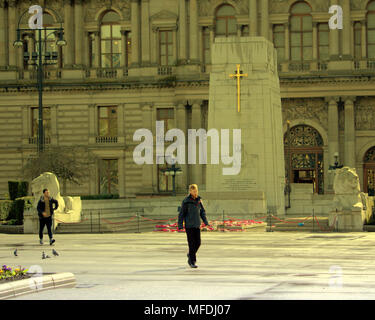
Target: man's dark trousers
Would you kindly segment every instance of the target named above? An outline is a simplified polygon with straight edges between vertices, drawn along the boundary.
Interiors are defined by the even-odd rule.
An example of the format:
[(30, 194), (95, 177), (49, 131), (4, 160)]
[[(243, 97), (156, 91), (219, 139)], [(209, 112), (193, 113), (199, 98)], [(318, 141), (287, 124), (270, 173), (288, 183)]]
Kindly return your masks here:
[(43, 239), (43, 231), (45, 226), (47, 226), (48, 234), (50, 239), (52, 239), (52, 216), (45, 218), (39, 218), (40, 223), (39, 236), (40, 239)]
[(189, 256), (191, 260), (191, 262), (195, 263), (196, 261), (196, 254), (200, 246), (201, 242), (200, 232), (200, 228), (187, 228), (185, 229), (186, 231), (189, 248)]

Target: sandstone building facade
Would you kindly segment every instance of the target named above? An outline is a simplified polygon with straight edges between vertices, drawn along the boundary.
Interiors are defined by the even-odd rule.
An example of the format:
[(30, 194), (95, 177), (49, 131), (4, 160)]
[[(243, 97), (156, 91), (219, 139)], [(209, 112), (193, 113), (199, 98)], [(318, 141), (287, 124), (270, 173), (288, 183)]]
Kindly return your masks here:
[[(72, 195), (115, 193), (123, 197), (139, 194), (171, 194), (172, 178), (164, 175), (162, 171), (166, 166), (157, 164), (140, 166), (134, 163), (132, 152), (138, 142), (133, 142), (133, 133), (140, 128), (147, 128), (155, 132), (155, 120), (165, 120), (165, 130), (178, 127), (186, 132), (188, 128), (206, 128), (207, 122), (210, 63), (210, 47), (216, 37), (263, 36), (272, 42), (277, 50), (282, 102), (287, 177), (294, 183), (314, 183), (314, 193), (325, 194), (332, 192), (332, 174), (328, 167), (334, 164), (336, 154), (338, 163), (356, 168), (364, 191), (374, 196), (375, 163), (375, 83), (372, 78), (375, 73), (375, 1), (361, 0), (312, 0), (308, 1), (278, 0), (80, 0), (49, 1), (1, 0), (0, 8), (0, 198), (7, 192), (7, 181), (20, 178), (20, 170), (27, 157), (36, 150), (38, 126), (37, 118), (38, 94), (36, 86), (36, 69), (30, 62), (36, 51), (37, 36), (34, 31), (22, 31), (20, 35), (24, 47), (14, 47), (13, 43), (17, 38), (17, 27), (27, 28), (28, 8), (36, 3), (46, 9), (43, 16), (44, 25), (57, 27), (62, 24), (67, 45), (61, 48), (56, 45), (57, 34), (43, 33), (45, 51), (57, 53), (52, 64), (44, 67), (44, 93), (43, 97), (45, 137), (45, 144), (65, 146), (80, 145), (92, 151), (97, 157), (97, 167), (88, 173), (82, 186), (67, 185), (67, 194)], [(188, 183), (196, 183), (205, 189), (205, 165), (181, 165), (183, 173), (177, 177), (177, 192), (186, 193)], [(343, 9), (343, 29), (329, 29), (329, 6), (339, 4)]]

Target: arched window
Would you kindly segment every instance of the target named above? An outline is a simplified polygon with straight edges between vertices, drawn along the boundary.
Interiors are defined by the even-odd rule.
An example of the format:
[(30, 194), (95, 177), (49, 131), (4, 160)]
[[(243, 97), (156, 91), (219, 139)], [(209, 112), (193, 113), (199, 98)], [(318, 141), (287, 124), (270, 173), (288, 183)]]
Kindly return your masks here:
[[(47, 58), (44, 54), (43, 59), (43, 63), (48, 64), (54, 65), (58, 64), (59, 67), (62, 67), (62, 48), (58, 46), (56, 42), (58, 38), (57, 32), (46, 29), (42, 29), (41, 35), (42, 47), (42, 52), (47, 55)], [(43, 28), (53, 27), (57, 27), (56, 23), (52, 15), (44, 11), (43, 16)], [(36, 52), (38, 51), (36, 47), (39, 42), (39, 31), (35, 29), (34, 34), (35, 43), (33, 48), (28, 49), (27, 46), (24, 46), (24, 50), (28, 50), (31, 52)]]
[(303, 2), (298, 2), (293, 5), (291, 9), (290, 26), (290, 34), (291, 56), (291, 61), (307, 61), (312, 60), (312, 25), (311, 8), (307, 3)]
[(285, 166), (286, 178), (290, 180), (291, 183), (309, 183), (313, 185), (313, 189), (315, 193), (324, 194), (324, 181), (323, 158), (323, 139), (319, 132), (313, 127), (306, 125), (297, 125), (288, 130), (284, 137)]
[(368, 4), (367, 10), (367, 57), (370, 58), (375, 58), (375, 1), (373, 1)]
[(216, 12), (215, 27), (215, 35), (218, 36), (222, 36), (226, 37), (231, 36), (236, 36), (237, 34), (237, 25), (235, 16), (235, 12), (234, 8), (230, 5), (225, 4), (219, 7)]
[(121, 53), (121, 40), (120, 23), (119, 25), (120, 17), (116, 12), (112, 11), (107, 11), (103, 16), (101, 20), (100, 34), (101, 38), (101, 67), (106, 68), (115, 68), (120, 67)]

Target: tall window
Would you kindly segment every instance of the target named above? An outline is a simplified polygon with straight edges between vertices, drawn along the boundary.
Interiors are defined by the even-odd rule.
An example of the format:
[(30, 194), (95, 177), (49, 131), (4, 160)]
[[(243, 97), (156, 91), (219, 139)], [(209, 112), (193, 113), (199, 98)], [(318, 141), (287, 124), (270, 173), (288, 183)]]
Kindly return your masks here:
[(290, 31), (291, 55), (291, 59), (294, 61), (312, 60), (312, 24), (311, 9), (309, 5), (304, 2), (297, 2), (291, 9), (291, 14), (290, 23), (291, 27)]
[(164, 31), (159, 31), (159, 57), (160, 65), (165, 66), (172, 65), (173, 63), (173, 34), (171, 30), (166, 30)]
[(318, 53), (319, 57), (317, 58), (320, 60), (328, 60), (329, 58), (329, 28), (327, 23), (319, 23), (318, 26), (318, 44), (319, 48)]
[[(31, 34), (27, 35), (28, 36), (24, 35), (23, 38), (23, 53), (33, 52), (34, 50), (31, 48), (29, 48), (29, 44), (27, 40), (27, 37), (31, 37)], [(28, 61), (24, 59), (23, 62), (23, 68), (26, 70), (28, 67)]]
[(279, 62), (284, 61), (285, 57), (285, 36), (284, 25), (280, 24), (281, 25), (274, 25), (273, 30), (273, 42), (275, 47), (277, 51), (277, 61)]
[(99, 164), (99, 194), (118, 194), (118, 159), (100, 159)]
[(373, 2), (370, 2), (367, 8), (368, 12), (367, 13), (367, 57), (370, 58), (375, 58), (375, 1), (371, 1)]
[[(163, 170), (164, 170), (169, 166), (166, 164), (158, 164), (158, 187), (159, 191), (172, 191), (173, 189), (172, 180), (172, 176), (164, 174)], [(165, 133), (170, 129), (174, 128), (174, 109), (172, 108), (160, 108), (158, 109), (157, 110), (157, 120), (160, 121), (164, 121), (164, 133)], [(165, 142), (166, 146), (170, 143), (169, 142)]]
[(170, 129), (174, 128), (174, 109), (172, 108), (161, 108), (157, 109), (157, 120), (160, 121), (164, 121), (164, 130), (165, 132), (169, 130)]
[(108, 136), (113, 137), (117, 136), (117, 107), (115, 106), (106, 106), (102, 107), (99, 107), (99, 136)]
[[(56, 33), (50, 30), (43, 29), (41, 33), (42, 51), (50, 54), (50, 58), (48, 59), (43, 55), (43, 62), (47, 65), (58, 65), (58, 67), (62, 67), (62, 48), (57, 46), (56, 42), (58, 37)], [(45, 12), (43, 14), (43, 27), (46, 28), (55, 26), (55, 22), (53, 17), (49, 13)], [(39, 31), (35, 29), (34, 35), (35, 43), (35, 47), (39, 42)], [(52, 59), (53, 56), (52, 53), (57, 53), (54, 55), (55, 59)]]
[(101, 27), (100, 31), (101, 41), (101, 66), (104, 67), (113, 68), (120, 67), (121, 51), (121, 35), (119, 21), (120, 19), (117, 13), (113, 11), (108, 11), (103, 17), (101, 21)]
[[(44, 137), (50, 137), (51, 129), (51, 114), (50, 107), (43, 107), (42, 111), (43, 113), (43, 125)], [(39, 125), (39, 108), (37, 107), (32, 107), (31, 110), (32, 117), (31, 122), (32, 120), (31, 127), (31, 137), (35, 137), (35, 139), (38, 135)]]
[(202, 47), (203, 51), (203, 63), (205, 64), (209, 64), (211, 63), (210, 48), (210, 32), (208, 27), (204, 27), (202, 33), (203, 37), (202, 41), (203, 43)]
[(354, 58), (356, 59), (360, 59), (362, 56), (361, 41), (362, 27), (360, 22), (355, 22), (354, 27)]
[(224, 36), (226, 37), (231, 36), (236, 36), (237, 34), (237, 25), (235, 16), (235, 12), (234, 8), (230, 5), (226, 5), (226, 4), (219, 7), (216, 13), (216, 18), (215, 22), (216, 24), (215, 35), (218, 36)]

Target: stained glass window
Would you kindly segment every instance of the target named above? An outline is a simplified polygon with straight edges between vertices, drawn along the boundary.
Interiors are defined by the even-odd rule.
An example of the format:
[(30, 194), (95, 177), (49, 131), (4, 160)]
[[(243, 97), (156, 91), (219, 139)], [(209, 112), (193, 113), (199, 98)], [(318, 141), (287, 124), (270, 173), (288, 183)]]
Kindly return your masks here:
[[(302, 125), (297, 125), (290, 129), (290, 135), (291, 147), (300, 147), (307, 146), (311, 147), (316, 146), (323, 146), (323, 140), (321, 136), (317, 130), (310, 126)], [(287, 146), (289, 145), (288, 136), (288, 134), (285, 134), (284, 141), (284, 145)]]

